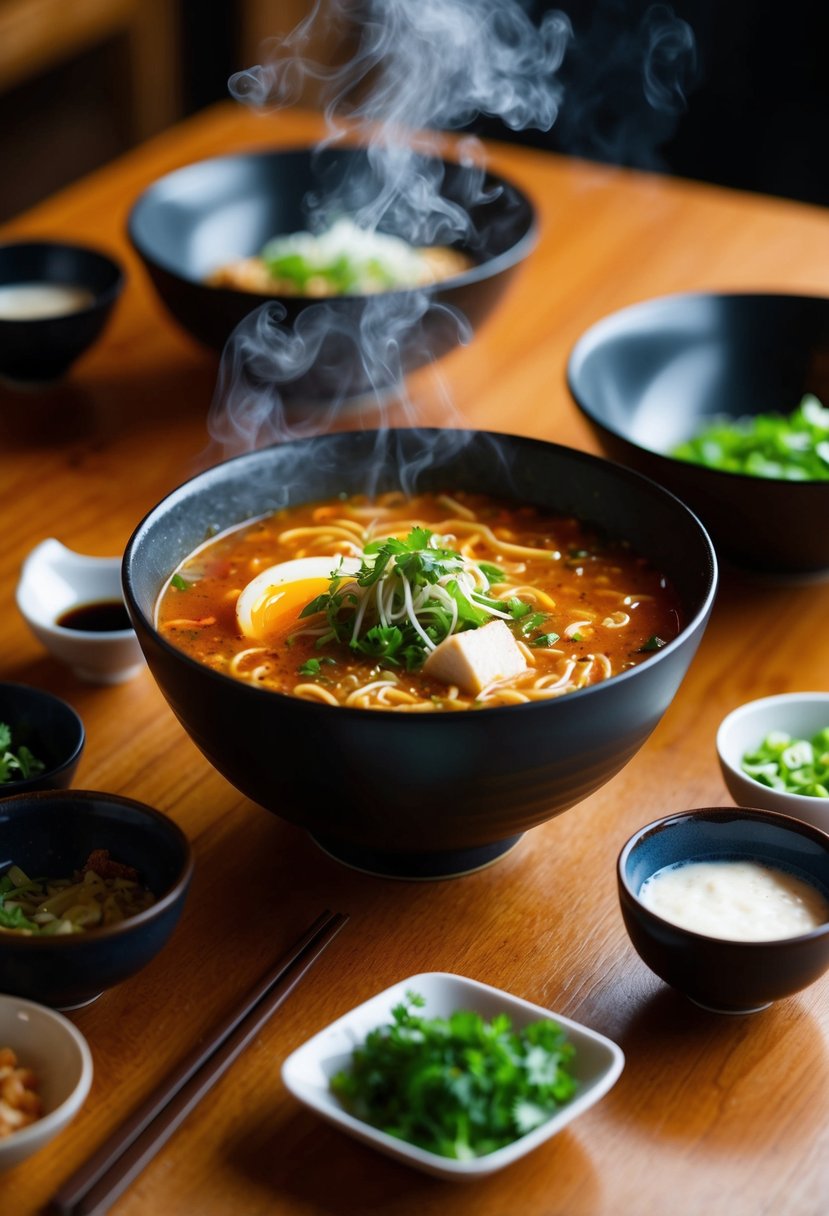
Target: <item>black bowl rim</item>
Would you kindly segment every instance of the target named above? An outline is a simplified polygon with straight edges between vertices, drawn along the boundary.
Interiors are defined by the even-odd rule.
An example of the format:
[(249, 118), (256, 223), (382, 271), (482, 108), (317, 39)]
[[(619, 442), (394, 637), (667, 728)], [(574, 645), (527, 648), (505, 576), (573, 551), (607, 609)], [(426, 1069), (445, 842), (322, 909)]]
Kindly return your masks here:
[[(201, 288), (225, 297), (254, 300), (259, 305), (278, 300), (289, 300), (296, 308), (316, 304), (356, 303), (375, 298), (366, 294), (345, 294), (328, 297), (296, 295), (263, 294), (229, 288), (211, 287), (200, 279), (183, 275), (160, 260), (136, 235), (136, 221), (139, 211), (150, 202), (155, 191), (176, 177), (211, 163), (278, 158), (287, 154), (310, 155), (319, 150), (313, 145), (286, 145), (207, 157), (181, 166), (156, 179), (140, 193), (131, 207), (127, 221), (127, 235), (135, 250), (146, 263), (181, 283)], [(539, 213), (533, 201), (513, 180), (486, 168), (488, 178), (513, 190), (529, 208), (530, 226), (524, 236), (512, 246), (496, 257), (475, 265), (468, 270), (440, 281), (415, 288), (400, 288), (377, 293), (383, 297), (398, 296), (413, 292), (433, 293), (482, 282), (520, 263), (536, 245), (539, 234)], [(335, 149), (348, 156), (363, 151), (363, 146), (350, 144)], [(453, 167), (461, 163), (439, 156), (426, 156)]]
[(0, 241), (0, 258), (4, 251), (11, 249), (44, 250), (62, 250), (86, 255), (99, 261), (114, 274), (113, 282), (95, 295), (91, 303), (70, 313), (47, 317), (22, 320), (11, 318), (0, 319), (0, 324), (46, 324), (86, 315), (103, 307), (116, 300), (123, 288), (126, 280), (126, 272), (122, 263), (110, 253), (86, 244), (78, 242), (43, 240)]
[[(489, 707), (485, 710), (489, 722), (496, 715), (551, 711), (553, 706), (600, 694), (602, 689), (635, 679), (641, 670), (663, 661), (686, 641), (688, 636), (705, 621), (713, 605), (718, 585), (718, 559), (708, 532), (694, 512), (673, 493), (646, 476), (625, 466), (581, 450), (552, 442), (504, 432), (463, 431), (446, 428), (418, 428), (431, 433), (447, 430), (454, 435), (465, 434), (551, 449), (587, 464), (609, 466), (625, 480), (645, 485), (670, 499), (694, 521), (707, 547), (710, 562), (709, 584), (703, 603), (674, 639), (636, 666), (591, 686), (576, 690), (561, 697), (515, 705)], [(303, 712), (336, 712), (361, 721), (368, 712), (374, 718), (399, 721), (401, 714), (392, 710), (374, 709), (370, 710), (308, 701), (238, 681), (191, 658), (164, 638), (140, 608), (134, 593), (130, 564), (133, 549), (143, 531), (157, 512), (169, 506), (194, 483), (212, 472), (273, 449), (308, 443), (309, 439), (299, 439), (266, 447), (225, 460), (191, 477), (167, 494), (140, 520), (125, 546), (122, 569), (123, 590), (128, 608), (137, 614), (144, 626), (166, 653), (212, 680), (246, 689), (250, 695), (300, 706)], [(430, 720), (461, 721), (467, 715), (450, 710), (436, 710), (427, 715)], [(407, 715), (416, 720), (420, 715)]]
[(765, 822), (813, 840), (829, 855), (829, 834), (810, 824), (788, 815), (759, 808), (738, 806), (728, 807), (717, 806), (693, 808), (670, 814), (638, 828), (622, 847), (617, 860), (617, 877), (620, 885), (642, 914), (656, 924), (669, 927), (673, 931), (698, 943), (715, 943), (755, 950), (818, 939), (829, 935), (829, 921), (804, 934), (775, 939), (747, 940), (718, 938), (692, 930), (665, 919), (642, 903), (628, 881), (627, 868), (633, 852), (646, 837), (655, 832), (670, 828), (674, 824), (705, 819), (714, 822), (726, 822), (747, 818)]
[(0, 783), (0, 797), (10, 796), (37, 791), (34, 787), (64, 772), (79, 760), (84, 748), (86, 740), (84, 724), (76, 710), (62, 698), (47, 690), (13, 681), (0, 681), (0, 692), (7, 691), (14, 695), (33, 696), (35, 700), (40, 700), (60, 707), (77, 728), (78, 736), (77, 742), (68, 757), (59, 763), (31, 777), (17, 781)]
[(703, 478), (726, 479), (747, 485), (763, 484), (797, 489), (798, 493), (827, 493), (829, 482), (814, 479), (795, 481), (783, 478), (761, 477), (728, 470), (714, 469), (692, 461), (685, 461), (659, 450), (645, 447), (609, 424), (585, 401), (575, 384), (576, 364), (603, 342), (606, 331), (619, 319), (640, 312), (644, 315), (660, 306), (695, 300), (789, 300), (797, 302), (823, 302), (829, 311), (829, 297), (818, 294), (777, 292), (727, 291), (690, 291), (645, 298), (603, 316), (591, 324), (574, 343), (567, 358), (566, 371), (567, 388), (578, 409), (597, 427), (639, 451), (674, 466), (682, 466), (695, 471)]
[(147, 819), (161, 826), (177, 845), (182, 857), (178, 875), (170, 889), (151, 906), (115, 925), (87, 930), (83, 933), (57, 936), (27, 936), (10, 933), (0, 936), (0, 952), (8, 948), (16, 950), (80, 950), (93, 941), (97, 942), (131, 936), (144, 926), (161, 917), (183, 897), (191, 880), (194, 867), (193, 849), (188, 838), (180, 826), (168, 816), (150, 805), (122, 795), (85, 789), (71, 790), (41, 790), (0, 799), (0, 813), (19, 804), (34, 801), (67, 803), (72, 802), (89, 803), (96, 802), (137, 811)]

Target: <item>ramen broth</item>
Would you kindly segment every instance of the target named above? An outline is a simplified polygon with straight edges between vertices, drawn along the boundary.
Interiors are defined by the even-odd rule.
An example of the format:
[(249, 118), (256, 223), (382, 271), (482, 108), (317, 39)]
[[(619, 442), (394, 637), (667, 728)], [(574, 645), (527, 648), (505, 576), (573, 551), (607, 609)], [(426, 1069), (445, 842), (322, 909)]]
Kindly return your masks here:
[[(163, 637), (191, 657), (220, 672), (267, 689), (312, 700), (358, 707), (423, 711), (504, 705), (547, 699), (596, 683), (641, 663), (678, 634), (681, 623), (677, 597), (660, 573), (623, 543), (609, 541), (578, 521), (476, 494), (423, 494), (408, 498), (396, 492), (373, 500), (360, 497), (294, 506), (244, 524), (205, 543), (180, 566), (158, 600), (156, 625)], [(429, 529), (431, 544), (461, 556), (471, 569), (485, 572), (481, 601), (506, 622), (525, 660), (526, 669), (473, 695), (398, 663), (354, 652), (339, 639), (327, 639), (324, 613), (299, 614), (328, 589), (332, 571), (343, 561), (340, 584), (347, 602), (349, 581), (369, 553), (389, 536), (404, 541), (415, 528)], [(266, 621), (258, 586), (250, 584), (265, 571), (264, 584), (279, 582), (274, 609)]]

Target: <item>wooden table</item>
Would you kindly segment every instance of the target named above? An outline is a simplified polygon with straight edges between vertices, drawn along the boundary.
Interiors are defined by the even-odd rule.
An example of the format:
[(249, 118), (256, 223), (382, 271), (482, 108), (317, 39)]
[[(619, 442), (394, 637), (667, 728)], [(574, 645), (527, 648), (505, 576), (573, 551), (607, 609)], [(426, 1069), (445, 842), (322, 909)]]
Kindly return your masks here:
[[(361, 877), (328, 859), (298, 830), (245, 800), (211, 769), (174, 719), (148, 673), (114, 688), (86, 686), (46, 656), (17, 615), (12, 594), (22, 559), (38, 541), (52, 534), (81, 553), (117, 554), (141, 515), (175, 485), (222, 454), (209, 446), (205, 423), (217, 361), (175, 328), (156, 301), (124, 238), (125, 216), (138, 191), (169, 168), (225, 150), (311, 141), (319, 131), (316, 118), (288, 112), (260, 120), (226, 105), (193, 119), (20, 218), (4, 235), (76, 238), (115, 251), (129, 266), (129, 284), (107, 334), (58, 388), (26, 395), (4, 390), (0, 399), (0, 445), (3, 539), (0, 549), (0, 677), (46, 687), (69, 700), (84, 718), (89, 739), (76, 784), (126, 794), (160, 807), (184, 826), (195, 846), (197, 870), (186, 913), (169, 947), (141, 974), (72, 1017), (90, 1041), (96, 1069), (91, 1097), (75, 1123), (42, 1154), (2, 1178), (3, 1210), (31, 1214), (324, 906), (346, 910), (352, 921), (250, 1050), (116, 1206), (119, 1216), (212, 1214), (442, 1216), (594, 1216), (644, 1213), (817, 1216), (829, 1198), (829, 979), (753, 1018), (730, 1018), (701, 1012), (658, 981), (632, 952), (617, 907), (614, 864), (619, 849), (632, 830), (667, 811), (728, 802), (714, 755), (715, 728), (725, 712), (754, 696), (829, 685), (829, 585), (765, 586), (727, 578), (697, 659), (659, 729), (624, 771), (580, 806), (536, 829), (501, 864), (464, 879), (429, 885)], [(565, 358), (574, 340), (595, 319), (632, 301), (683, 289), (780, 289), (825, 294), (829, 288), (829, 219), (818, 209), (496, 146), (490, 161), (529, 191), (542, 212), (542, 240), (499, 310), (470, 345), (446, 358), (440, 368), (454, 404), (448, 412), (428, 373), (410, 385), (421, 418), (519, 432), (590, 449), (594, 444), (564, 388)], [(279, 1080), (280, 1061), (306, 1037), (368, 996), (407, 975), (437, 968), (491, 982), (596, 1028), (622, 1044), (628, 1065), (611, 1095), (546, 1146), (484, 1183), (454, 1187), (408, 1171), (329, 1128), (292, 1101)]]

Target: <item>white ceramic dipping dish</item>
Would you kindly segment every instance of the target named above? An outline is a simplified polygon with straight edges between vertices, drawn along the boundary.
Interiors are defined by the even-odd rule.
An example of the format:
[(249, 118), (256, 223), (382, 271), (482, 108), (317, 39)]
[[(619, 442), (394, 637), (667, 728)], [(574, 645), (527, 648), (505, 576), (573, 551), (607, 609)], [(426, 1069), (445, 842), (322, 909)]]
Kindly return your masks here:
[(782, 731), (794, 738), (810, 738), (823, 728), (829, 726), (829, 692), (798, 692), (771, 696), (749, 702), (735, 709), (722, 722), (716, 735), (716, 746), (722, 774), (729, 792), (738, 805), (774, 811), (785, 814), (829, 833), (829, 799), (778, 791), (764, 785), (742, 771), (741, 761), (744, 754), (757, 748), (771, 731)]
[[(282, 1080), (293, 1095), (327, 1121), (375, 1149), (434, 1176), (451, 1180), (469, 1180), (489, 1175), (529, 1153), (598, 1101), (613, 1085), (622, 1071), (625, 1059), (620, 1048), (604, 1036), (561, 1015), (478, 981), (447, 973), (424, 973), (404, 979), (342, 1016), (293, 1052), (282, 1065)], [(468, 1160), (450, 1159), (406, 1142), (377, 1129), (348, 1113), (330, 1090), (330, 1078), (349, 1064), (354, 1047), (361, 1046), (368, 1032), (390, 1021), (391, 1008), (402, 1001), (410, 989), (425, 997), (424, 1016), (447, 1016), (458, 1010), (476, 1011), (487, 1020), (500, 1013), (508, 1014), (516, 1030), (541, 1018), (550, 1018), (565, 1031), (576, 1052), (569, 1069), (578, 1082), (578, 1094), (540, 1126), (514, 1142), (487, 1155)]]
[(18, 997), (0, 995), (0, 1046), (12, 1048), (18, 1059), (18, 1064), (32, 1069), (40, 1080), (39, 1090), (44, 1112), (41, 1118), (0, 1140), (0, 1171), (12, 1167), (41, 1149), (66, 1127), (83, 1105), (91, 1085), (93, 1070), (91, 1054), (85, 1039), (69, 1020), (53, 1010)]
[(77, 554), (52, 537), (40, 543), (24, 561), (17, 589), (17, 603), (19, 610), (36, 637), (51, 654), (68, 665), (80, 679), (93, 683), (114, 684), (123, 682), (135, 676), (144, 666), (143, 655), (132, 627), (104, 632), (90, 632), (62, 626), (55, 622), (63, 613), (86, 604), (123, 600), (120, 575), (121, 557), (99, 557)]

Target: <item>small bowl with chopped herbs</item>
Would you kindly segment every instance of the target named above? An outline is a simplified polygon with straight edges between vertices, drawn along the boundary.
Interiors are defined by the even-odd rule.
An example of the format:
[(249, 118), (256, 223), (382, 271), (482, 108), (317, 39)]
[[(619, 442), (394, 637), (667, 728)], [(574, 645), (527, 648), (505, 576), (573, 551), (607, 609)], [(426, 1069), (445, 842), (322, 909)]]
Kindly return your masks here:
[(283, 1064), (282, 1080), (293, 1095), (333, 1125), (383, 1153), (440, 1178), (455, 1180), (475, 1179), (495, 1172), (539, 1146), (606, 1094), (623, 1070), (622, 1049), (600, 1033), (530, 1002), (480, 982), (450, 973), (425, 973), (404, 979), (345, 1014), (294, 1051)]
[(691, 293), (643, 301), (596, 322), (579, 340), (570, 354), (567, 371), (569, 390), (607, 455), (659, 481), (695, 510), (708, 528), (720, 555), (739, 567), (772, 576), (825, 576), (829, 568), (829, 298), (778, 294)]
[(0, 819), (0, 972), (4, 992), (64, 1010), (88, 1004), (106, 990), (134, 976), (166, 946), (183, 909), (192, 873), (192, 851), (186, 836), (174, 821), (154, 808), (123, 796), (86, 790), (58, 790), (23, 794), (2, 799)]
[(716, 744), (722, 774), (730, 794), (739, 805), (777, 811), (829, 832), (829, 692), (797, 692), (766, 697), (741, 705), (728, 714), (719, 727)]
[(0, 686), (0, 797), (38, 790), (67, 788), (73, 780), (85, 743), (85, 731), (80, 717), (68, 703), (47, 691), (18, 683), (2, 682)]

